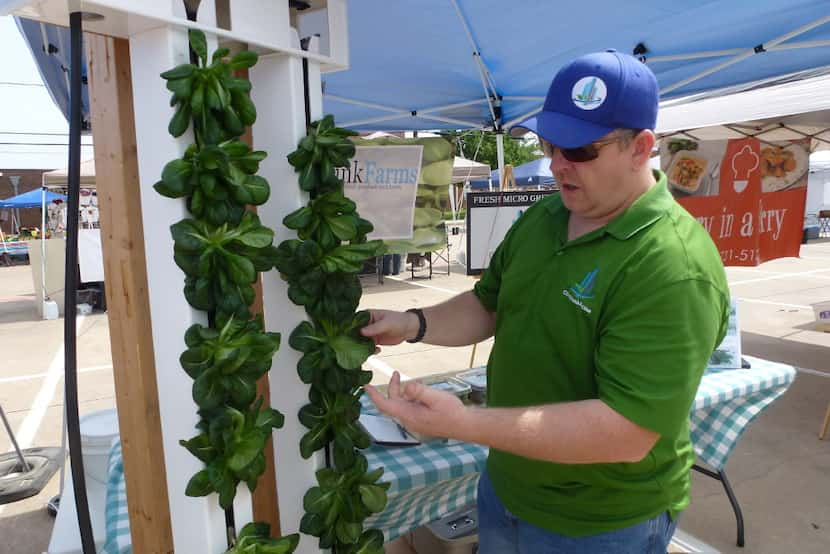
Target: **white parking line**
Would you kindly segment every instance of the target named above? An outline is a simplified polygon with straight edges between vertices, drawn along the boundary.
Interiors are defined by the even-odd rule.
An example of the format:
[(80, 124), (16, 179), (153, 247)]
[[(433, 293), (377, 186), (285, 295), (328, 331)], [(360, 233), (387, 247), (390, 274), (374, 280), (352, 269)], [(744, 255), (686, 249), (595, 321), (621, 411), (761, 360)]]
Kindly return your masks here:
[[(15, 434), (18, 443), (21, 449), (30, 447), (41, 424), (47, 409), (52, 402), (57, 384), (64, 374), (64, 345), (61, 344), (54, 356), (42, 385), (20, 427)], [(79, 330), (84, 320), (84, 316), (78, 315), (76, 322), (76, 329)], [(7, 452), (14, 449), (10, 448)]]
[[(376, 356), (373, 355), (368, 358), (366, 362), (375, 369), (380, 371), (385, 374), (391, 378), (395, 370), (394, 368), (386, 363)], [(410, 380), (411, 378), (407, 375), (398, 370), (398, 372), (402, 381)]]
[(390, 276), (384, 277), (396, 281), (401, 282), (415, 286), (421, 287), (442, 292), (455, 295), (460, 294), (466, 291), (460, 291), (438, 287), (421, 283), (416, 282), (398, 277)]
[[(12, 377), (0, 378), (0, 384), (30, 380), (46, 377), (50, 374), (48, 373), (40, 373), (36, 374), (32, 374)], [(110, 369), (112, 369), (113, 365), (101, 365), (99, 366), (92, 366), (85, 368), (77, 369), (78, 373), (85, 373)]]
[(812, 311), (812, 307), (808, 305), (791, 304), (787, 303), (782, 303), (757, 299), (738, 297), (736, 297), (738, 301), (776, 306), (788, 308), (793, 308), (807, 310)]
[(761, 277), (753, 279), (749, 279), (740, 281), (733, 281), (728, 284), (733, 285), (737, 285), (768, 281), (793, 277), (814, 276), (820, 278), (824, 277), (815, 274), (830, 272), (830, 269), (817, 269), (803, 272), (789, 273), (782, 273), (767, 277)]
[[(57, 383), (64, 374), (64, 346), (62, 342), (50, 365), (40, 389), (29, 411), (25, 417), (20, 427), (15, 433), (15, 437), (21, 450), (25, 449), (30, 447), (41, 424), (47, 409), (51, 403), (54, 396)], [(76, 333), (84, 320), (84, 315), (78, 315), (76, 321)], [(0, 514), (2, 514), (8, 504), (0, 505)], [(15, 450), (11, 445), (7, 452)]]

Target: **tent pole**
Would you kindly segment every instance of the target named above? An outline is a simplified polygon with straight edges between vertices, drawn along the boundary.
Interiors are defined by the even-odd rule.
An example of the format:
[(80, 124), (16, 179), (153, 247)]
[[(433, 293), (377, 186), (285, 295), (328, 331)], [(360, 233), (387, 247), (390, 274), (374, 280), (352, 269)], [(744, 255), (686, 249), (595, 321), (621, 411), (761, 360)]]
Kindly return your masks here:
[(42, 214), (41, 219), (41, 235), (40, 239), (41, 253), (41, 286), (42, 284), (40, 303), (41, 301), (41, 315), (45, 320), (44, 305), (47, 297), (46, 290), (46, 248), (45, 244), (46, 236), (46, 199), (45, 176), (42, 176), (41, 201)]
[(503, 141), (504, 135), (501, 131), (496, 134), (497, 150), (497, 159), (499, 175), (499, 190), (502, 190), (504, 183), (504, 148)]
[(473, 55), (484, 92), (484, 96), (487, 101), (489, 110), (495, 126), (498, 125), (498, 118), (493, 103), (495, 99), (498, 99), (498, 94), (496, 88), (489, 71), (481, 58), (480, 50), (472, 34), (468, 24), (458, 4), (457, 0), (452, 0), (453, 5), (471, 46), (473, 50)]
[(743, 54), (740, 54), (728, 60), (706, 70), (700, 72), (660, 90), (661, 97), (690, 83), (726, 68), (752, 56), (775, 47), (789, 39), (807, 32), (830, 21), (830, 15), (828, 15), (802, 26), (792, 31), (761, 44), (762, 50), (757, 50), (758, 47), (746, 49)]
[(542, 111), (542, 107), (541, 105), (525, 113), (504, 123), (503, 128), (508, 129), (512, 128), (515, 124), (520, 122)]

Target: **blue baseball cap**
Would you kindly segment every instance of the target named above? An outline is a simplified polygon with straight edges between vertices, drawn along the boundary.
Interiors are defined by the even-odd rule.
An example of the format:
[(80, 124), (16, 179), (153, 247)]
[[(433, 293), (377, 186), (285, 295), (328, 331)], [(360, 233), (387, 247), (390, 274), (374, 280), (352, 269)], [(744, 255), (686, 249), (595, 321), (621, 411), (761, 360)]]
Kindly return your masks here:
[(515, 125), (511, 130), (511, 134), (521, 134), (523, 130), (531, 131), (552, 144), (564, 148), (575, 148), (595, 141), (617, 128), (642, 129), (655, 129), (659, 98), (658, 82), (652, 71), (635, 57), (610, 50), (579, 57), (559, 70), (552, 81), (541, 112)]

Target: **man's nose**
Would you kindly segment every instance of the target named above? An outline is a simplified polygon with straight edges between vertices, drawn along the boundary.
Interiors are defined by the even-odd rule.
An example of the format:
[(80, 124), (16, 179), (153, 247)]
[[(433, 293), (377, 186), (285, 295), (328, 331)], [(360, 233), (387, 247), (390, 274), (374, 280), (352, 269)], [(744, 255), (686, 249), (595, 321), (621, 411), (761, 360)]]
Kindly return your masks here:
[(554, 148), (553, 154), (550, 160), (550, 169), (552, 173), (558, 172), (572, 168), (572, 162), (569, 162), (562, 154), (561, 149), (557, 148)]

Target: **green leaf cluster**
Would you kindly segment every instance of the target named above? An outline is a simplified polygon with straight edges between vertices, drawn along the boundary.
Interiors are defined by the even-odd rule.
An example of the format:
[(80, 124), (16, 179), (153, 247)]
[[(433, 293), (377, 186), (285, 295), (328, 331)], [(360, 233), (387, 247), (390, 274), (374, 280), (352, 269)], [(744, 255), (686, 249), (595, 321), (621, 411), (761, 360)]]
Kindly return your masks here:
[(300, 523), (300, 531), (318, 537), (320, 548), (329, 548), (337, 544), (337, 551), (346, 554), (383, 554), (383, 535), (379, 530), (363, 530), (363, 520), (371, 514), (381, 512), (387, 504), (387, 490), (390, 484), (378, 482), (384, 472), (382, 468), (369, 472), (366, 458), (358, 453), (351, 468), (343, 471), (327, 468), (319, 470), (316, 474), (318, 485), (308, 490), (303, 499), (303, 505), (306, 512)]
[(209, 64), (205, 36), (200, 30), (190, 30), (189, 37), (191, 46), (198, 55), (200, 64), (183, 64), (160, 74), (167, 82), (167, 89), (173, 93), (169, 104), (177, 109), (168, 126), (168, 132), (175, 137), (181, 136), (193, 122), (197, 144), (218, 144), (243, 134), (245, 126), (253, 125), (257, 116), (255, 107), (249, 96), (252, 84), (247, 79), (234, 77), (233, 70), (248, 69), (256, 64), (258, 57), (255, 52), (243, 51), (236, 54), (227, 63), (224, 59), (231, 52), (226, 48), (217, 49), (213, 54)]
[(194, 381), (193, 398), (200, 409), (207, 412), (226, 405), (242, 410), (248, 407), (256, 399), (256, 381), (271, 369), (273, 355), (279, 349), (280, 337), (279, 333), (263, 332), (260, 320), (235, 320), (231, 317), (221, 330), (195, 324), (186, 331), (185, 339), (188, 349), (180, 355), (181, 366)]
[(239, 482), (245, 482), (251, 491), (255, 490), (258, 478), (266, 469), (266, 459), (263, 451), (273, 430), (282, 427), (285, 418), (277, 410), (262, 407), (262, 397), (246, 410), (238, 410), (228, 405), (208, 411), (200, 410), (202, 418), (197, 426), (200, 433), (188, 440), (179, 443), (207, 466), (196, 473), (187, 484), (184, 494), (195, 497), (205, 496), (214, 492), (218, 494), (220, 506), (225, 509), (231, 508)]
[(373, 373), (360, 369), (376, 345), (359, 331), (371, 320), (368, 312), (356, 312), (361, 297), (361, 285), (357, 275), (366, 260), (381, 255), (385, 249), (381, 241), (367, 240), (373, 224), (358, 215), (354, 202), (343, 195), (343, 181), (337, 176), (336, 168), (347, 166), (355, 151), (354, 143), (348, 138), (356, 133), (335, 127), (332, 115), (310, 124), (307, 134), (287, 159), (298, 174), (299, 187), (310, 194), (308, 204), (287, 215), (282, 222), (286, 227), (297, 232), (297, 239), (286, 240), (277, 247), (274, 264), (288, 284), (288, 297), (296, 304), (303, 306), (312, 320), (299, 323), (289, 337), (290, 347), (303, 353), (296, 369), (302, 382), (309, 384), (309, 403), (303, 406), (298, 415), (300, 421), (308, 430), (300, 440), (300, 453), (306, 459), (322, 448), (330, 449), (333, 466), (317, 472), (319, 486), (309, 489), (304, 500), (305, 513), (300, 531), (318, 537), (321, 549), (335, 547), (339, 554), (379, 554), (383, 552), (383, 535), (379, 530), (363, 530), (363, 521), (372, 513), (382, 511), (386, 504), (386, 485), (375, 483), (384, 470), (368, 472), (366, 459), (358, 451), (369, 447), (370, 439), (358, 424), (362, 386), (370, 382)]
[(254, 151), (244, 142), (234, 139), (217, 145), (209, 144), (200, 146), (193, 144), (186, 151), (183, 158), (171, 161), (163, 168), (161, 180), (154, 185), (156, 192), (171, 198), (188, 198), (188, 208), (193, 215), (214, 225), (238, 224), (245, 212), (245, 205), (260, 205), (266, 202), (270, 195), (270, 186), (265, 179), (255, 174), (259, 168), (259, 164), (266, 156), (265, 151)]
[(257, 215), (246, 211), (237, 227), (231, 227), (227, 223), (217, 227), (199, 219), (185, 219), (171, 226), (171, 232), (174, 242), (174, 260), (186, 275), (184, 293), (191, 306), (204, 311), (215, 312), (220, 326), (230, 317), (246, 318), (250, 316), (248, 306), (253, 302), (255, 294), (253, 287), (258, 272), (270, 270), (277, 258), (277, 249), (272, 246), (273, 231), (261, 224)]
[(288, 156), (288, 161), (299, 175), (299, 185), (302, 190), (312, 193), (322, 193), (332, 190), (342, 189), (343, 181), (336, 175), (335, 168), (348, 166), (350, 158), (354, 157), (355, 149), (354, 143), (347, 138), (358, 134), (349, 130), (335, 127), (333, 115), (328, 115), (318, 121), (314, 122), (308, 127), (306, 136), (302, 138), (297, 149)]
[[(250, 98), (251, 82), (234, 76), (233, 71), (252, 67), (257, 61), (256, 53), (243, 51), (226, 60), (230, 53), (225, 47), (215, 51), (209, 62), (206, 37), (201, 31), (189, 31), (190, 46), (198, 58), (198, 64), (184, 64), (163, 73), (175, 112), (167, 128), (171, 135), (179, 138), (192, 126), (195, 139), (181, 158), (167, 163), (154, 190), (168, 198), (184, 198), (192, 216), (171, 226), (175, 261), (185, 274), (184, 294), (191, 307), (208, 312), (208, 325), (192, 325), (185, 334), (186, 349), (180, 356), (181, 366), (194, 381), (191, 393), (199, 411), (198, 435), (179, 443), (206, 465), (188, 481), (184, 494), (191, 496), (218, 494), (220, 506), (230, 510), (239, 484), (243, 482), (253, 491), (266, 466), (264, 450), (273, 430), (282, 427), (285, 417), (256, 397), (256, 381), (268, 372), (280, 343), (280, 335), (264, 331), (261, 316), (253, 317), (248, 309), (255, 297), (253, 286), (259, 272), (271, 269), (277, 257), (273, 231), (262, 225), (258, 217), (245, 207), (266, 203), (270, 193), (269, 182), (255, 174), (267, 153), (253, 150), (238, 138), (256, 119), (256, 110)], [(295, 551), (299, 541), (298, 534), (272, 540), (268, 524), (250, 523), (241, 530), (234, 546), (228, 552), (236, 554), (283, 554)]]
[(244, 526), (239, 533), (235, 545), (224, 554), (287, 554), (293, 552), (299, 544), (299, 534), (294, 534), (275, 539), (270, 537), (270, 525), (262, 522), (251, 522)]

